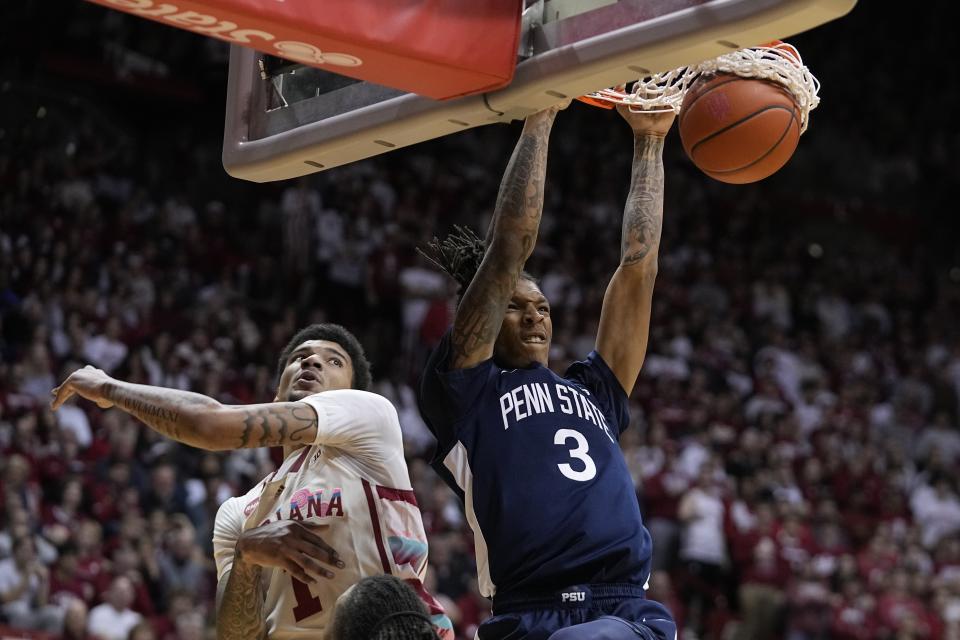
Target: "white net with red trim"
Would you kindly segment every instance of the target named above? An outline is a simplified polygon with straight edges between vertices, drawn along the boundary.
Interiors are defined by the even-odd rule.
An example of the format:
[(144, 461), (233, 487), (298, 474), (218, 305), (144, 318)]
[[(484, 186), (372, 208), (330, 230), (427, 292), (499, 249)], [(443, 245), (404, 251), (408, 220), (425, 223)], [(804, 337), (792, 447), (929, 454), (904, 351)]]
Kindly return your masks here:
[(796, 100), (801, 118), (801, 134), (806, 130), (809, 120), (809, 113), (819, 105), (819, 82), (803, 63), (798, 51), (789, 44), (778, 42), (771, 45), (742, 49), (690, 66), (680, 68), (646, 77), (635, 82), (630, 92), (620, 88), (603, 89), (586, 96), (611, 103), (628, 105), (632, 110), (655, 112), (672, 110), (679, 113), (686, 92), (700, 76), (718, 73), (731, 73), (745, 78), (760, 79), (776, 82), (788, 90)]

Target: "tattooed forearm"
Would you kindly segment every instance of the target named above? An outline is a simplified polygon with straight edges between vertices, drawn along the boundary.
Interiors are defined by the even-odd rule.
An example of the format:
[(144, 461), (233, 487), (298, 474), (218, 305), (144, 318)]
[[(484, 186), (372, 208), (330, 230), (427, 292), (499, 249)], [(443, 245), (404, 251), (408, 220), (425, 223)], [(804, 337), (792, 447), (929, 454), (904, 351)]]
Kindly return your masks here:
[(216, 623), (218, 640), (264, 639), (266, 630), (263, 609), (265, 594), (260, 566), (246, 564), (238, 553), (225, 585), (219, 594)]
[(664, 172), (662, 153), (664, 141), (662, 137), (638, 135), (635, 140), (631, 185), (624, 212), (622, 231), (621, 264), (631, 265), (642, 261), (659, 246), (662, 228), (664, 181)]
[(121, 382), (111, 382), (104, 386), (104, 396), (118, 407), (141, 421), (158, 432), (175, 440), (189, 444), (196, 444), (196, 438), (190, 429), (189, 420), (186, 416), (196, 409), (204, 410), (219, 405), (216, 401), (198, 394), (182, 391)]
[(104, 397), (161, 434), (188, 445), (210, 450), (304, 444), (312, 441), (316, 435), (317, 417), (310, 407), (297, 403), (277, 403), (254, 405), (224, 405), (209, 397), (190, 392), (115, 381), (104, 386)]
[(552, 126), (552, 120), (541, 119), (525, 128), (519, 140), (503, 177), (498, 195), (494, 218), (495, 225), (511, 226), (516, 219), (530, 229), (535, 229), (541, 216), (549, 133)]
[(179, 440), (181, 436), (179, 427), (177, 423), (179, 416), (174, 409), (159, 406), (140, 400), (129, 398), (118, 399), (116, 394), (109, 398), (118, 406), (124, 408), (127, 412), (171, 438)]
[(539, 214), (537, 195), (542, 193), (543, 185), (538, 175), (538, 165), (544, 160), (545, 146), (544, 142), (534, 135), (524, 134), (519, 141), (509, 166), (502, 180), (496, 208), (497, 215), (513, 218)]
[[(496, 210), (497, 214), (515, 217), (523, 214), (525, 205), (526, 183), (530, 175), (536, 152), (537, 140), (531, 136), (523, 135), (519, 141), (507, 171), (503, 177), (497, 201)], [(494, 216), (494, 229), (498, 219)]]

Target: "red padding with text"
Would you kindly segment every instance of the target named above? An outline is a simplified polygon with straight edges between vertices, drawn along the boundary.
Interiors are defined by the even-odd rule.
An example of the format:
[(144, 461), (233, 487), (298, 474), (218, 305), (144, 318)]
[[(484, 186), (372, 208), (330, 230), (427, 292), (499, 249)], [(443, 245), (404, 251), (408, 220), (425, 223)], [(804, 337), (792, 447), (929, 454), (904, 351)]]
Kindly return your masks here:
[(498, 89), (510, 83), (515, 69), (523, 0), (221, 0), (90, 0), (97, 4), (259, 50), (283, 58), (355, 78), (438, 99), (445, 99)]

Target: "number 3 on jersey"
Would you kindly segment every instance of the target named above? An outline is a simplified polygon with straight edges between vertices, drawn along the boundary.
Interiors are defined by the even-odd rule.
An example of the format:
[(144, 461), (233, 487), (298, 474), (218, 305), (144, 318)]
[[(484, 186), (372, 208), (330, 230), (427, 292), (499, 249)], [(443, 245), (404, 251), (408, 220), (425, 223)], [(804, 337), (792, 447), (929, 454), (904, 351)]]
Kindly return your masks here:
[(572, 465), (565, 463), (557, 465), (561, 473), (566, 477), (573, 480), (584, 482), (593, 479), (596, 475), (596, 466), (592, 458), (588, 455), (589, 447), (587, 439), (578, 431), (571, 429), (561, 429), (556, 432), (554, 440), (555, 445), (569, 446), (566, 442), (571, 439), (575, 441), (576, 447), (568, 451), (570, 457), (579, 461), (584, 467), (580, 470), (575, 470)]

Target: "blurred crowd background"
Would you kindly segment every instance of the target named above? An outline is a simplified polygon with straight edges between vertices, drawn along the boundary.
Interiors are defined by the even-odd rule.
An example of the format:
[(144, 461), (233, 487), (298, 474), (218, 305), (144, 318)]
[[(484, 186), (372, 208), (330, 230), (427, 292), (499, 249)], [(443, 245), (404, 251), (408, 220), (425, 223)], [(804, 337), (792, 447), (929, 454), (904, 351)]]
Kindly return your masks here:
[[(295, 181), (256, 186), (229, 178), (219, 164), (227, 48), (219, 43), (80, 2), (55, 7), (31, 1), (5, 11), (0, 114), (0, 634), (105, 640), (211, 638), (215, 581), (211, 550), (212, 520), (221, 501), (245, 491), (277, 465), (279, 450), (210, 454), (170, 442), (122, 413), (73, 402), (54, 415), (47, 408), (50, 390), (73, 369), (89, 363), (125, 380), (197, 391), (231, 404), (272, 400), (276, 357), (294, 331), (310, 321), (340, 321), (359, 336), (374, 364), (375, 387), (399, 410), (412, 478), (431, 541), (430, 589), (443, 600), (461, 638), (470, 638), (490, 607), (477, 591), (471, 539), (459, 502), (426, 465), (433, 443), (417, 411), (414, 392), (421, 364), (451, 319), (455, 288), (414, 250), (455, 223), (484, 230), (519, 124), (472, 131)], [(649, 353), (631, 403), (633, 424), (621, 441), (656, 548), (650, 595), (671, 607), (686, 639), (727, 640), (955, 640), (960, 638), (960, 329), (960, 255), (954, 206), (960, 146), (955, 40), (937, 16), (864, 1), (846, 19), (792, 39), (823, 84), (822, 103), (789, 166), (762, 184), (734, 187), (709, 180), (685, 159), (674, 132), (668, 148), (666, 212)], [(529, 266), (553, 305), (555, 370), (585, 355), (593, 346), (604, 287), (616, 264), (632, 146), (627, 128), (614, 114), (576, 104), (559, 116), (553, 135), (541, 239)], [(900, 40), (884, 42), (878, 34), (895, 21)]]

